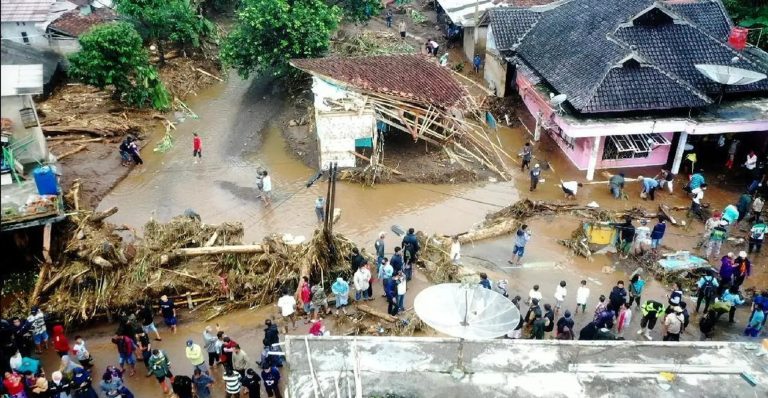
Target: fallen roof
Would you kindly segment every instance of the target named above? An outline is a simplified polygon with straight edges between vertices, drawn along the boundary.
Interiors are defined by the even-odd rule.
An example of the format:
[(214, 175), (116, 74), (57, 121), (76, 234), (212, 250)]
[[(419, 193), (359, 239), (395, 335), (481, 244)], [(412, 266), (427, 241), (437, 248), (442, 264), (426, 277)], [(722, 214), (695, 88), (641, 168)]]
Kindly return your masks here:
[(0, 3), (0, 22), (41, 22), (45, 21), (52, 6), (55, 0), (2, 0)]
[(421, 55), (385, 55), (380, 56), (341, 58), (335, 57), (308, 59), (296, 59), (291, 61), (291, 65), (321, 78), (330, 79), (353, 88), (399, 97), (409, 101), (420, 102), (442, 107), (454, 107), (469, 96), (466, 88), (457, 81), (449, 69), (439, 66), (434, 60)]
[(101, 8), (97, 8), (87, 15), (82, 15), (79, 9), (72, 10), (65, 13), (49, 25), (49, 28), (66, 35), (73, 37), (78, 37), (97, 25), (117, 20), (118, 16), (112, 9), (105, 7)]
[(29, 94), (43, 94), (43, 67), (40, 63), (35, 65), (2, 65), (0, 71), (0, 96), (11, 96)]
[[(729, 64), (734, 57), (739, 59), (737, 67), (760, 72), (764, 69), (749, 52), (737, 52), (724, 42), (732, 23), (717, 0), (694, 0), (667, 2), (648, 0), (572, 0), (538, 11), (494, 9), (489, 11), (494, 39), (500, 52), (505, 55), (514, 54), (540, 76), (559, 93), (566, 94), (571, 105), (582, 113), (596, 113), (700, 107), (714, 102), (720, 91), (720, 86), (708, 80), (695, 69), (695, 64)], [(726, 92), (768, 92), (768, 79), (759, 82), (743, 86), (727, 86)]]
[[(287, 389), (292, 398), (307, 398), (321, 396), (334, 396), (334, 391), (362, 388), (362, 396), (449, 397), (629, 397), (730, 396), (737, 397), (766, 396), (768, 392), (768, 373), (764, 372), (765, 360), (757, 355), (757, 343), (703, 342), (587, 341), (543, 340), (490, 340), (476, 341), (442, 338), (343, 336), (320, 337), (286, 336), (286, 356), (291, 366)], [(673, 381), (659, 380), (660, 371), (674, 373)], [(757, 384), (753, 386), (742, 378), (742, 373), (753, 377)]]
[(27, 45), (10, 41), (4, 41), (0, 49), (2, 56), (2, 65), (18, 65), (43, 64), (43, 84), (48, 84), (56, 72), (59, 68), (62, 57), (58, 54), (52, 51), (42, 51)]

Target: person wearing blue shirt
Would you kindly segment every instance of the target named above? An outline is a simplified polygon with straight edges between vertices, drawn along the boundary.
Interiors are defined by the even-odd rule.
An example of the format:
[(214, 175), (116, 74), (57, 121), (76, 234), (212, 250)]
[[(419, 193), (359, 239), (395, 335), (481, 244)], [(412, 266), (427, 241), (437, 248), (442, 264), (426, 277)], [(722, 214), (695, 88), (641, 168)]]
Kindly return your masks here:
[(738, 293), (738, 289), (732, 287), (724, 292), (721, 298), (723, 302), (730, 304), (729, 317), (729, 322), (734, 324), (734, 319), (736, 307), (738, 305), (744, 304), (745, 300), (740, 297)]
[[(768, 313), (768, 290), (764, 290), (761, 294), (756, 294), (753, 300), (752, 311), (750, 317), (754, 317), (755, 313), (758, 312)], [(764, 326), (768, 317), (763, 317), (762, 324)]]
[(639, 274), (634, 274), (630, 280), (629, 289), (629, 301), (630, 307), (634, 301), (636, 302), (636, 306), (639, 310), (641, 303), (641, 298), (644, 287), (646, 282)]
[(659, 217), (658, 222), (653, 228), (650, 236), (651, 240), (651, 246), (653, 250), (657, 250), (660, 245), (665, 233), (666, 227), (665, 219), (663, 217)]
[(687, 191), (689, 192), (694, 189), (700, 187), (704, 182), (705, 184), (705, 179), (701, 173), (701, 170), (699, 170), (691, 176), (690, 179)]
[(479, 284), (483, 287), (490, 290), (492, 289), (492, 285), (486, 273), (480, 273), (479, 275), (481, 279), (480, 280)]
[(642, 182), (643, 186), (642, 194), (643, 193), (652, 200), (655, 200), (655, 191), (658, 189), (659, 185), (658, 181), (652, 178), (640, 176), (638, 176), (638, 180)]
[(349, 285), (342, 277), (338, 277), (336, 281), (332, 285), (331, 289), (335, 296), (336, 302), (335, 300), (336, 312), (338, 316), (340, 309), (346, 316), (346, 307), (348, 303)]
[(473, 61), (473, 65), (475, 73), (479, 73), (482, 62), (480, 55), (475, 55)]

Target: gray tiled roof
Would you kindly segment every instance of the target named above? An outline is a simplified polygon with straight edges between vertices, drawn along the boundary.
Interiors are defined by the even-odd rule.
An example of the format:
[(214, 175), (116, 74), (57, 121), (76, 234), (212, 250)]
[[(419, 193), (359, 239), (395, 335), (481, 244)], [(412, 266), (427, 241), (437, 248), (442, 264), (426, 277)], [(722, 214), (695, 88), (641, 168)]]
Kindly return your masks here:
[(684, 101), (696, 106), (704, 106), (711, 102), (708, 98), (690, 87), (680, 84), (653, 66), (637, 66), (635, 67), (612, 67), (600, 82), (582, 111), (587, 112), (603, 112), (622, 111), (628, 109), (667, 109), (677, 107), (679, 101)]
[(718, 0), (700, 0), (693, 2), (674, 3), (670, 2), (664, 4), (666, 7), (699, 27), (712, 36), (720, 40), (726, 40), (732, 26), (727, 14), (722, 5)]
[[(674, 8), (663, 5), (664, 11), (676, 17), (675, 23), (646, 26), (631, 23), (634, 17), (655, 4), (666, 4), (649, 0), (570, 0), (548, 11), (540, 12), (529, 30), (523, 33), (514, 55), (520, 58), (558, 92), (567, 95), (569, 103), (581, 113), (613, 112), (698, 107), (713, 102), (719, 91), (719, 86), (708, 80), (695, 69), (695, 63), (728, 64), (735, 55), (742, 58), (736, 67), (765, 72), (763, 68), (750, 61), (750, 56), (735, 52), (720, 38), (730, 27), (731, 21), (719, 10), (720, 4), (710, 0), (691, 0), (684, 4), (675, 4)], [(530, 15), (518, 12), (492, 12), (490, 16), (497, 47), (501, 50), (506, 49), (500, 43), (511, 43), (514, 33), (530, 22)], [(768, 91), (768, 79), (751, 85), (730, 88), (727, 90), (745, 92)], [(618, 63), (633, 54), (643, 66), (628, 67)], [(503, 36), (498, 38), (496, 25)], [(653, 11), (657, 15), (663, 16), (663, 12)], [(511, 26), (505, 31), (503, 25)]]
[(518, 9), (512, 8), (501, 7), (488, 10), (491, 20), (490, 24), (495, 39), (496, 47), (500, 50), (505, 50), (513, 48), (524, 36), (539, 19), (541, 13), (528, 10), (529, 9)]

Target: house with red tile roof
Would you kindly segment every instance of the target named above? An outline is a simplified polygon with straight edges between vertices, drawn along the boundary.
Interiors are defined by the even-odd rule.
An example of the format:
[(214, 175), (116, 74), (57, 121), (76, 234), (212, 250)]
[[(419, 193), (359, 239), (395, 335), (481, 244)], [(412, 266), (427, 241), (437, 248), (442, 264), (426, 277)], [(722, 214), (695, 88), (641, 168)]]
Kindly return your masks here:
[[(480, 133), (473, 134), (476, 124), (467, 122), (465, 115), (476, 114), (477, 109), (467, 89), (455, 79), (454, 72), (437, 64), (433, 58), (415, 54), (341, 58), (335, 57), (291, 60), (291, 65), (312, 75), (314, 100), (314, 123), (320, 148), (320, 167), (325, 170), (334, 162), (340, 167), (355, 167), (359, 157), (369, 160), (371, 165), (377, 165), (382, 150), (381, 139), (388, 134), (410, 134), (414, 141), (423, 140), (429, 144), (446, 147), (466, 139), (488, 139), (487, 135)], [(488, 167), (504, 177), (502, 162), (489, 161)], [(355, 148), (361, 148), (370, 153), (370, 158), (362, 157)], [(489, 141), (478, 146), (490, 149), (494, 144)], [(493, 158), (494, 154), (482, 154), (485, 159)], [(465, 154), (480, 159), (477, 153)]]

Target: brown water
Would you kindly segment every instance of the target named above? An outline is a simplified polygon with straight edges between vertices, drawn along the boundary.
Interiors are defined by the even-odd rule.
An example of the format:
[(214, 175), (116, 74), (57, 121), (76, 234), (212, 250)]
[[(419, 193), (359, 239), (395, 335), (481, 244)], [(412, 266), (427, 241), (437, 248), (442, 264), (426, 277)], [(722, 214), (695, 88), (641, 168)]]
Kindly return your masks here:
[[(180, 123), (174, 134), (176, 142), (172, 150), (164, 154), (150, 152), (159, 136), (144, 151), (145, 165), (136, 169), (101, 202), (100, 209), (116, 205), (121, 209), (110, 221), (139, 227), (151, 217), (164, 221), (182, 213), (187, 208), (194, 208), (208, 224), (236, 220), (245, 224), (245, 241), (257, 241), (267, 234), (276, 233), (309, 236), (316, 226), (313, 202), (318, 195), (325, 196), (327, 184), (321, 181), (307, 190), (305, 183), (316, 172), (287, 153), (279, 126), (271, 120), (282, 109), (283, 101), (264, 84), (249, 88), (249, 83), (232, 76), (227, 83), (210, 89), (188, 103), (201, 118)], [(337, 207), (342, 208), (342, 216), (335, 230), (360, 241), (373, 240), (379, 231), (388, 231), (393, 224), (446, 233), (462, 232), (480, 221), (487, 212), (509, 204), (519, 198), (511, 182), (463, 185), (436, 185), (414, 184), (378, 185), (372, 188), (353, 183), (342, 183), (337, 186)], [(266, 207), (258, 197), (254, 177), (257, 166), (269, 170), (274, 186), (272, 205)], [(203, 160), (195, 165), (191, 155), (191, 132), (199, 132), (203, 141)], [(508, 130), (501, 133), (504, 140), (515, 140), (516, 131)]]

